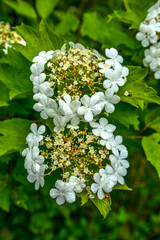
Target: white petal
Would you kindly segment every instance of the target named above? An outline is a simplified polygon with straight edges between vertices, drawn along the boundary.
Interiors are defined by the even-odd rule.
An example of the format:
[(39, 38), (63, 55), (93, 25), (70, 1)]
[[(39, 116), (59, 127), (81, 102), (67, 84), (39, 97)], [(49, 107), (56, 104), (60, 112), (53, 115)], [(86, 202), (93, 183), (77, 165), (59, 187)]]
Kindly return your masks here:
[(55, 189), (51, 189), (49, 194), (51, 194), (49, 195), (53, 198), (57, 198), (55, 197), (59, 196), (59, 190)]
[(58, 205), (62, 205), (65, 201), (65, 200), (64, 196), (59, 196), (56, 198), (56, 202)]

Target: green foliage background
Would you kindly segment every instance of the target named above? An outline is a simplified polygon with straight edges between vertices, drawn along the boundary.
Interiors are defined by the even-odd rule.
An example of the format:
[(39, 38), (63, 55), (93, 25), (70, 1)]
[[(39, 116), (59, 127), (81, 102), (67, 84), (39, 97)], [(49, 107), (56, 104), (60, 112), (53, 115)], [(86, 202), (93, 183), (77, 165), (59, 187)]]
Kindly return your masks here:
[[(143, 50), (140, 44), (135, 38), (139, 25), (144, 19), (148, 8), (156, 2), (152, 0), (110, 0), (106, 1), (98, 0), (89, 1), (85, 0), (78, 1), (74, 0), (38, 0), (34, 1), (10, 0), (0, 0), (0, 21), (9, 22), (27, 42), (27, 47), (15, 44), (14, 49), (10, 49), (6, 56), (0, 52), (0, 182), (0, 239), (13, 240), (26, 240), (30, 239), (37, 240), (79, 240), (83, 239), (108, 240), (126, 240), (130, 239), (137, 240), (145, 240), (160, 239), (160, 213), (159, 209), (160, 203), (160, 184), (159, 180), (160, 174), (160, 96), (160, 84), (146, 68), (142, 68)], [(128, 149), (130, 166), (126, 179), (126, 183), (133, 191), (113, 190), (106, 206), (98, 206), (103, 216), (108, 215), (105, 220), (90, 201), (81, 207), (81, 201), (78, 197), (76, 203), (57, 206), (54, 200), (49, 197), (48, 193), (55, 181), (54, 177), (49, 176), (46, 180), (46, 186), (39, 191), (35, 191), (33, 185), (26, 180), (26, 172), (24, 168), (24, 160), (19, 153), (26, 147), (25, 138), (28, 133), (31, 122), (39, 122), (39, 114), (33, 111), (32, 85), (29, 79), (32, 58), (41, 51), (61, 48), (65, 41), (79, 42), (91, 48), (95, 48), (103, 55), (105, 48), (115, 47), (124, 58), (124, 64), (129, 67), (130, 74), (127, 82), (118, 92), (122, 101), (117, 105), (114, 113), (109, 116), (109, 121), (114, 123), (117, 127), (116, 133), (121, 134)], [(131, 97), (123, 96), (126, 90), (132, 93)], [(111, 212), (109, 210), (112, 198)], [(83, 197), (82, 203), (86, 202)]]

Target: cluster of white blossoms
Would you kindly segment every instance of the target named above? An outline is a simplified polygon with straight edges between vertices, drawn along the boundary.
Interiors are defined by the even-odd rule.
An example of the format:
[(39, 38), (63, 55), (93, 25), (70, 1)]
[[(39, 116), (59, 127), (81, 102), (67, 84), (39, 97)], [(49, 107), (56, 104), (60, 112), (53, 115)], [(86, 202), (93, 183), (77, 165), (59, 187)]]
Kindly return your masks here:
[(96, 50), (90, 50), (79, 44), (70, 43), (68, 49), (65, 43), (61, 50), (49, 51), (48, 52), (42, 51), (33, 60), (30, 79), (33, 84), (34, 99), (36, 102), (33, 107), (35, 111), (39, 112), (42, 119), (49, 121), (50, 129), (43, 126), (37, 128), (36, 124), (31, 124), (31, 132), (26, 139), (28, 146), (22, 153), (25, 157), (25, 167), (29, 174), (27, 178), (29, 182), (35, 182), (35, 190), (44, 185), (44, 177), (61, 168), (61, 173), (57, 172), (62, 179), (55, 181), (55, 188), (50, 190), (50, 196), (56, 199), (57, 204), (62, 205), (65, 201), (71, 203), (75, 201), (76, 197), (76, 193), (84, 192), (89, 198), (95, 198), (97, 194), (99, 199), (103, 199), (114, 187), (118, 183), (124, 185), (124, 177), (127, 173), (127, 168), (130, 166), (127, 160), (128, 154), (126, 147), (122, 144), (123, 140), (121, 136), (115, 136), (113, 132), (117, 129), (113, 124), (109, 124), (106, 117), (115, 110), (115, 105), (120, 101), (120, 97), (116, 94), (121, 86), (125, 84), (128, 73), (128, 68), (122, 66), (123, 58), (118, 55), (118, 51), (113, 48), (104, 50), (107, 58), (102, 57)]
[(140, 32), (138, 32), (136, 36), (137, 40), (141, 41), (143, 47), (147, 47), (150, 46), (149, 48), (144, 51), (145, 57), (143, 60), (144, 66), (149, 66), (150, 68), (154, 73), (155, 80), (156, 79), (160, 79), (160, 41), (159, 43), (160, 35), (160, 0), (158, 0), (158, 2), (150, 8), (148, 9), (148, 13), (146, 19), (141, 23), (139, 28)]
[(1, 21), (0, 24), (0, 46), (2, 47), (3, 51), (3, 52), (7, 53), (7, 51), (8, 47), (12, 47), (13, 42), (14, 43), (18, 43), (24, 45), (26, 45), (26, 43), (22, 38), (21, 36), (16, 33), (16, 32), (12, 30), (9, 23), (5, 23)]

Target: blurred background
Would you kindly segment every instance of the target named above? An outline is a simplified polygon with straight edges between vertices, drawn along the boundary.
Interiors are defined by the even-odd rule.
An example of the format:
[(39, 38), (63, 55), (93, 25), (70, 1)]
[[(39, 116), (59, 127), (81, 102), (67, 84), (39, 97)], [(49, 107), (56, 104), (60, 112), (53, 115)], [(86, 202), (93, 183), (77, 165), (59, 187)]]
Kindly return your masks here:
[[(118, 123), (117, 127), (119, 134), (123, 133), (124, 139), (124, 143), (127, 147), (130, 153), (129, 157), (130, 165), (127, 176), (125, 178), (126, 184), (134, 190), (130, 191), (115, 190), (111, 193), (112, 203), (112, 209), (105, 220), (91, 202), (86, 203), (82, 208), (79, 198), (74, 204), (66, 204), (59, 206), (49, 197), (48, 192), (54, 182), (51, 177), (46, 178), (46, 186), (38, 191), (34, 191), (34, 186), (26, 180), (27, 173), (24, 168), (24, 160), (19, 153), (8, 154), (0, 157), (0, 240), (26, 240), (30, 239), (35, 240), (91, 240), (160, 240), (160, 182), (156, 170), (147, 160), (141, 145), (141, 138), (130, 138), (127, 136), (134, 136), (144, 128), (144, 116), (157, 107), (156, 104), (150, 104), (147, 109), (142, 110), (136, 109), (137, 117), (132, 119), (132, 123), (127, 125)], [(136, 39), (135, 34), (141, 21), (144, 19), (148, 8), (153, 5), (156, 1), (118, 0), (110, 0), (106, 1), (98, 0), (67, 0), (39, 0), (35, 1), (31, 0), (24, 1), (18, 0), (0, 0), (0, 21), (8, 22), (12, 26), (20, 25), (22, 22), (38, 30), (39, 21), (44, 17), (52, 30), (61, 35), (68, 41), (79, 42), (91, 48), (95, 48), (103, 55), (105, 47), (116, 47), (124, 58), (125, 65), (142, 65), (143, 52), (144, 50)], [(39, 114), (32, 111), (33, 102), (32, 95), (21, 99), (16, 98), (9, 102), (9, 106), (0, 106), (0, 120), (11, 118), (24, 118), (32, 120), (39, 119)], [(159, 89), (159, 83), (153, 79), (152, 74), (145, 80), (158, 91)], [(135, 14), (131, 19), (125, 20), (124, 15), (131, 16), (129, 11), (132, 7)], [(148, 129), (140, 135), (148, 135), (155, 131)], [(134, 29), (129, 29), (130, 25), (134, 25)], [(132, 107), (130, 107), (130, 114), (132, 115)]]

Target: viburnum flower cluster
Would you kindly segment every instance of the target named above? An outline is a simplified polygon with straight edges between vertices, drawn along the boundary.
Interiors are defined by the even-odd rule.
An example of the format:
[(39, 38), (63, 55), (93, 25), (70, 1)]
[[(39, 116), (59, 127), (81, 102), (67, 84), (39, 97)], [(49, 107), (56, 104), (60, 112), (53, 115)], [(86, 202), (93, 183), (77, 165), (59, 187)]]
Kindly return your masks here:
[(160, 41), (159, 43), (160, 35), (160, 0), (157, 3), (150, 8), (148, 9), (148, 13), (145, 20), (141, 23), (139, 28), (140, 32), (138, 32), (136, 36), (137, 40), (141, 41), (142, 46), (145, 47), (151, 46), (149, 48), (144, 51), (145, 57), (143, 60), (144, 66), (149, 66), (152, 71), (154, 72), (154, 76), (156, 79), (160, 79)]
[(12, 30), (9, 23), (0, 22), (0, 45), (5, 53), (7, 53), (7, 51), (8, 47), (12, 47), (13, 42), (14, 43), (18, 43), (24, 45), (26, 45), (26, 43), (22, 38), (21, 36), (16, 33), (16, 32)]
[(96, 198), (103, 199), (105, 195), (111, 192), (117, 183), (124, 185), (124, 176), (126, 176), (129, 165), (127, 160), (128, 154), (127, 148), (123, 145), (123, 141), (122, 137), (114, 134), (116, 127), (108, 122), (107, 116), (115, 110), (115, 105), (120, 101), (120, 97), (116, 94), (121, 86), (125, 84), (128, 73), (128, 68), (122, 66), (123, 58), (118, 55), (118, 51), (113, 48), (105, 50), (106, 58), (102, 57), (96, 50), (91, 50), (86, 48), (79, 43), (75, 44), (71, 42), (67, 48), (65, 43), (61, 50), (49, 51), (48, 52), (42, 51), (33, 59), (33, 63), (31, 67), (31, 74), (30, 78), (33, 84), (34, 99), (36, 102), (33, 107), (35, 111), (39, 112), (42, 119), (46, 120), (47, 127), (42, 125), (38, 128), (34, 122), (31, 126), (31, 131), (26, 139), (28, 146), (22, 153), (25, 158), (25, 167), (28, 173), (28, 182), (35, 182), (35, 190), (44, 185), (44, 177), (53, 173), (57, 174), (57, 180), (54, 187), (50, 190), (50, 196), (56, 199), (57, 204), (62, 205), (65, 201), (72, 204), (76, 199), (76, 195), (82, 192), (90, 198)]

